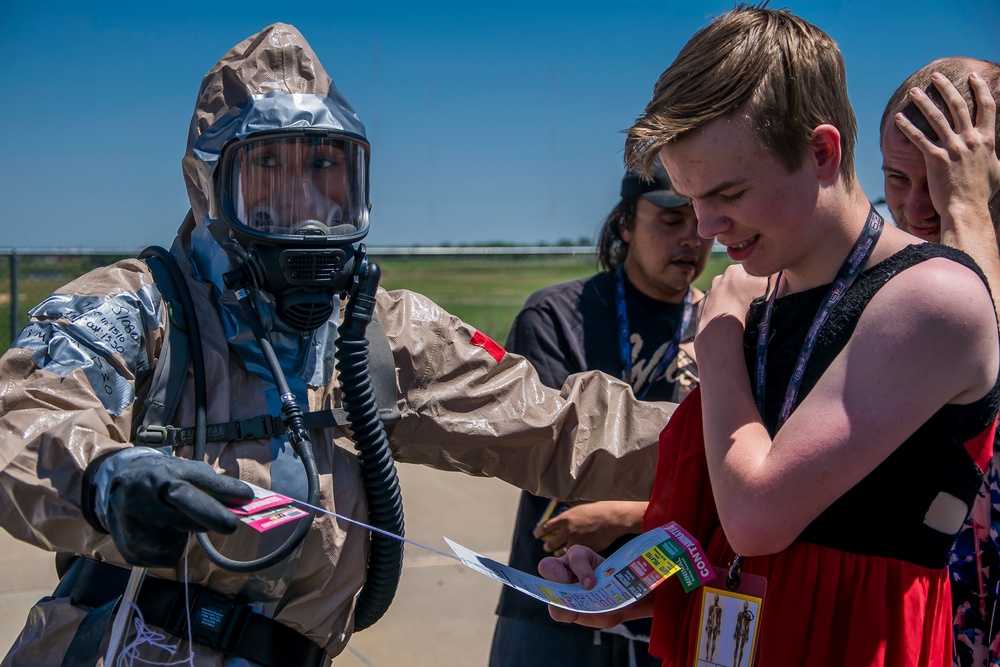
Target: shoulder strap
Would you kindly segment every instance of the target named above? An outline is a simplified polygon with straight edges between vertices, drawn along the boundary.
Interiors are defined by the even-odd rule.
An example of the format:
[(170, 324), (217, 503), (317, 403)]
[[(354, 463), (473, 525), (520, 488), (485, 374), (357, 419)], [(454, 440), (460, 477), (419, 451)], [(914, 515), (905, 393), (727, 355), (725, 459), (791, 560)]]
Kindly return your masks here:
[[(179, 404), (190, 363), (188, 335), (177, 294), (179, 289), (187, 289), (187, 285), (178, 285), (160, 256), (144, 256), (165, 304), (168, 315), (165, 334), (146, 400), (133, 419), (132, 441), (155, 446), (179, 447), (193, 442), (193, 428), (177, 428), (169, 426)], [(388, 437), (401, 417), (397, 404), (395, 363), (387, 336), (376, 314), (367, 328), (369, 343), (369, 368), (380, 419)], [(214, 442), (261, 438), (276, 435), (281, 426), (269, 414), (253, 418), (208, 426), (208, 442)], [(348, 423), (346, 412), (340, 408), (304, 414), (308, 428), (326, 428)]]
[(818, 334), (815, 354), (817, 359), (827, 359), (822, 363), (807, 363), (799, 400), (801, 401), (817, 382), (835, 356), (843, 350), (852, 336), (863, 313), (877, 292), (903, 271), (931, 259), (945, 258), (963, 265), (976, 273), (989, 289), (986, 278), (970, 257), (962, 251), (934, 243), (918, 243), (906, 247), (862, 272), (854, 283), (843, 295), (834, 308), (827, 322)]
[(876, 294), (891, 280), (905, 270), (931, 259), (942, 258), (956, 262), (970, 269), (978, 275), (988, 290), (989, 285), (984, 274), (970, 257), (962, 251), (935, 243), (920, 243), (908, 246), (862, 272), (852, 286), (841, 298), (819, 336), (821, 341), (833, 337), (844, 337), (843, 344), (851, 336), (863, 312)]
[(401, 417), (397, 404), (396, 370), (391, 348), (386, 334), (375, 312), (367, 330), (367, 335), (369, 342), (369, 370), (373, 383), (376, 403), (379, 407), (379, 416), (384, 426), (387, 437), (391, 436), (392, 430)]
[(156, 286), (162, 297), (168, 317), (160, 353), (156, 361), (149, 392), (145, 401), (133, 418), (132, 427), (132, 441), (136, 442), (136, 434), (147, 432), (150, 426), (168, 425), (176, 412), (187, 376), (190, 359), (188, 336), (178, 295), (178, 290), (187, 289), (187, 284), (178, 285), (173, 278), (173, 274), (166, 265), (165, 261), (176, 261), (165, 251), (154, 256), (146, 255), (145, 251), (139, 254), (150, 269)]

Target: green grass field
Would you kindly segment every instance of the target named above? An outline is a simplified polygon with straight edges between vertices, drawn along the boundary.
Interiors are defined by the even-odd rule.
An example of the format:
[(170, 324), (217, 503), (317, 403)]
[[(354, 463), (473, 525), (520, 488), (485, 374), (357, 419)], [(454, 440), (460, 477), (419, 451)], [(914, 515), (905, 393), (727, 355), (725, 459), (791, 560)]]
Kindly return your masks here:
[[(591, 275), (596, 271), (595, 258), (590, 255), (580, 256), (439, 258), (376, 258), (383, 270), (382, 286), (388, 289), (406, 288), (428, 296), (445, 309), (502, 344), (514, 318), (529, 295), (541, 288)], [(706, 290), (714, 276), (731, 263), (725, 255), (712, 256), (704, 274), (696, 281), (696, 286)]]
[[(383, 269), (382, 286), (388, 289), (407, 288), (427, 296), (446, 309), (502, 344), (514, 318), (528, 296), (540, 288), (590, 275), (596, 271), (593, 255), (569, 256), (506, 255), (498, 256), (375, 257)], [(90, 269), (115, 261), (117, 256), (25, 256), (18, 257), (19, 281), (18, 325), (23, 327), (29, 309), (61, 286)], [(0, 259), (0, 344), (4, 350), (10, 345), (10, 279), (8, 257)], [(705, 290), (713, 277), (731, 262), (723, 254), (712, 257), (706, 270), (695, 284)]]

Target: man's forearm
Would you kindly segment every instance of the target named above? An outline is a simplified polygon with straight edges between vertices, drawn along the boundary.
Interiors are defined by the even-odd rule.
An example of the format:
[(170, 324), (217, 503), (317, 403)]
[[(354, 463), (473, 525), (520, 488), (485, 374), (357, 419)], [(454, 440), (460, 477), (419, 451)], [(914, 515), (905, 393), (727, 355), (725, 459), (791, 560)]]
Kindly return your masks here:
[[(1000, 313), (1000, 250), (998, 246), (997, 235), (990, 218), (988, 209), (984, 208), (971, 211), (961, 210), (949, 210), (942, 214), (941, 229), (941, 244), (961, 250), (970, 256), (982, 270), (987, 280), (997, 312)], [(955, 224), (955, 220), (961, 220), (963, 224)]]

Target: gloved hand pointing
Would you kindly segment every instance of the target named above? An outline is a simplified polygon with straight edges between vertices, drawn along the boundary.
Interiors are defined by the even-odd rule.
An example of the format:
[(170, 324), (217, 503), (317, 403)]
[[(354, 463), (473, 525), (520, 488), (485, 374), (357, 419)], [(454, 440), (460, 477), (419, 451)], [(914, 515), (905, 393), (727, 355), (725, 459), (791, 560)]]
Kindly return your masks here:
[(153, 567), (174, 567), (181, 558), (190, 532), (212, 532), (232, 533), (238, 525), (238, 518), (225, 508), (246, 504), (253, 499), (253, 492), (248, 485), (238, 480), (218, 473), (206, 463), (168, 456), (150, 448), (134, 447), (110, 456), (101, 461), (92, 479), (93, 516), (111, 536), (124, 559), (131, 565)]

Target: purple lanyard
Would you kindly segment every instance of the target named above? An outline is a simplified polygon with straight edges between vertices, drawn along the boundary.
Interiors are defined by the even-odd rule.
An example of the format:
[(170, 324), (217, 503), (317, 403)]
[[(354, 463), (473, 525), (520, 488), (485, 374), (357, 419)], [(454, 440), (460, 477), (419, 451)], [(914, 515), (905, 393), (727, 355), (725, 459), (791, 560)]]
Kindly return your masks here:
[[(884, 226), (883, 219), (872, 206), (865, 227), (856, 241), (851, 252), (844, 262), (814, 318), (795, 364), (788, 386), (776, 429), (780, 429), (792, 412), (802, 383), (806, 366), (815, 346), (818, 334), (836, 305), (851, 286), (870, 257)], [(762, 419), (764, 415), (764, 403), (767, 349), (771, 318), (781, 277), (779, 273), (769, 297), (758, 329), (755, 400)]]
[[(632, 346), (630, 341), (631, 333), (626, 301), (623, 272), (622, 267), (618, 266), (615, 272), (615, 294), (617, 321), (621, 363), (622, 367), (622, 380), (632, 385)], [(635, 396), (640, 400), (644, 398), (653, 384), (666, 376), (667, 368), (676, 356), (682, 335), (689, 325), (693, 309), (692, 305), (693, 289), (689, 286), (683, 302), (683, 312), (681, 320), (670, 343), (656, 366), (650, 374), (644, 387)]]

